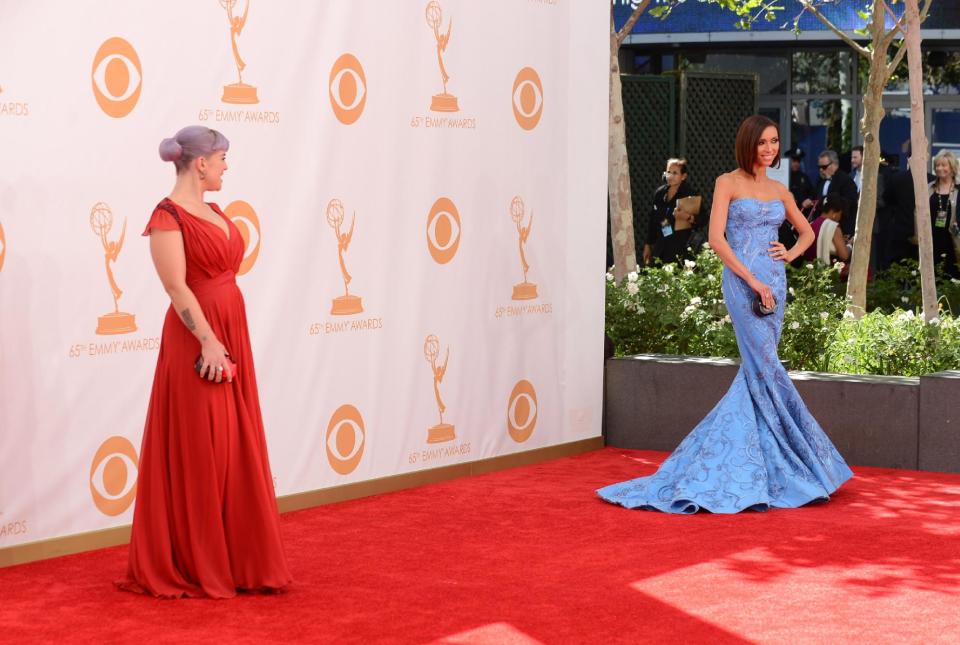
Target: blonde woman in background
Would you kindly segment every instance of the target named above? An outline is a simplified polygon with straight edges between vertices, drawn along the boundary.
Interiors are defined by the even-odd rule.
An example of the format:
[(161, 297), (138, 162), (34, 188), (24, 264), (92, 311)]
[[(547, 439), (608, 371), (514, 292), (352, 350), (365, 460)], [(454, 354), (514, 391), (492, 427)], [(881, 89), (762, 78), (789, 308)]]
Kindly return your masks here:
[(937, 178), (928, 185), (932, 232), (934, 263), (938, 265), (943, 262), (946, 273), (952, 277), (960, 277), (960, 271), (957, 266), (957, 259), (960, 255), (960, 228), (957, 221), (958, 186), (957, 181), (960, 174), (960, 165), (956, 156), (948, 150), (942, 150), (934, 157), (934, 171)]

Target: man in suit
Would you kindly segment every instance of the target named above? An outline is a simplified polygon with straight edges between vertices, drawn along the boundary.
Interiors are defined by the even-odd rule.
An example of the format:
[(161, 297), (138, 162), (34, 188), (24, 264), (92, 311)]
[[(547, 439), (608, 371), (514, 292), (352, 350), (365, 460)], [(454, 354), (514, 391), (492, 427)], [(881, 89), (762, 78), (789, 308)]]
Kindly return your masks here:
[(839, 170), (839, 156), (834, 150), (825, 150), (818, 156), (818, 166), (820, 178), (815, 189), (815, 196), (813, 200), (809, 199), (802, 204), (803, 208), (813, 207), (812, 220), (819, 216), (824, 199), (828, 195), (838, 195), (849, 205), (840, 224), (843, 234), (849, 236), (855, 232), (857, 204), (859, 197), (856, 184), (847, 174)]
[(804, 157), (804, 152), (800, 147), (796, 147), (787, 152), (790, 162), (789, 189), (793, 196), (798, 208), (802, 208), (802, 204), (807, 200), (814, 197), (814, 187), (808, 176), (802, 167), (802, 161)]
[(863, 146), (856, 146), (851, 149), (850, 156), (850, 161), (851, 171), (850, 176), (857, 188), (858, 193), (862, 191), (862, 170)]

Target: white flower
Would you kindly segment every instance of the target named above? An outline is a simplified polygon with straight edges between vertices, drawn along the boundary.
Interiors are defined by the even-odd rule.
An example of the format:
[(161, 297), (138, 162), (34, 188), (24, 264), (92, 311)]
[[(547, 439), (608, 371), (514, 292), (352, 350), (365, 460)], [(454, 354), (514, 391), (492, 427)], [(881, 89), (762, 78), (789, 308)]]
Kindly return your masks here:
[(702, 248), (705, 249), (710, 249), (710, 246), (708, 242), (704, 242), (702, 245)]
[(608, 282), (612, 282), (614, 280), (614, 276), (613, 274), (608, 272), (605, 277)]
[(636, 282), (628, 282), (627, 286), (627, 290), (630, 295), (636, 295), (639, 291), (639, 287)]
[(708, 276), (708, 280), (712, 282), (716, 281), (716, 276), (713, 274), (709, 274)]
[(853, 345), (856, 344), (856, 339), (854, 338), (850, 338), (846, 340), (847, 344)]
[(627, 278), (629, 282), (636, 282), (638, 278), (638, 273), (634, 271), (635, 272), (632, 272), (628, 273)]
[(959, 280), (956, 278), (951, 278), (951, 280), (950, 280), (952, 284), (960, 284), (960, 280)]
[(696, 266), (696, 262), (691, 260), (684, 260), (684, 265), (687, 269), (691, 269), (695, 267)]
[(815, 267), (814, 266), (812, 263), (809, 263), (805, 265), (805, 267), (806, 269), (811, 270)]
[(847, 310), (845, 310), (843, 314), (843, 318), (850, 319), (854, 319), (855, 315), (851, 311)]
[(819, 315), (822, 320), (826, 320), (829, 316), (828, 312), (823, 311), (825, 312), (820, 312), (820, 314)]
[(933, 326), (939, 326), (941, 321), (940, 321), (938, 317), (932, 317), (927, 323)]
[(691, 298), (690, 303), (694, 307), (702, 303), (702, 298), (698, 296), (694, 296), (696, 297)]
[(723, 319), (722, 318), (723, 322), (728, 324), (732, 322), (731, 318), (730, 317), (728, 313), (727, 315), (725, 315)]
[(788, 290), (788, 292), (791, 296), (795, 296), (795, 289), (792, 287), (791, 286)]
[(841, 262), (837, 262), (834, 266), (834, 267), (837, 272), (841, 272), (845, 267), (845, 263)]
[(917, 276), (918, 274), (916, 270), (912, 270), (911, 273), (912, 276)]
[(896, 321), (900, 323), (905, 323), (910, 321), (914, 319), (915, 315), (912, 309), (904, 312), (897, 316)]
[(645, 309), (643, 306), (639, 306), (639, 304), (636, 308), (637, 313), (640, 314), (644, 314), (646, 310)]
[(903, 303), (907, 303), (909, 302), (909, 298), (907, 296), (903, 296), (902, 295), (901, 300)]
[(672, 264), (668, 264), (664, 266), (664, 271), (669, 274), (673, 273), (675, 269), (675, 265)]
[(693, 305), (688, 305), (681, 314), (685, 317), (688, 316), (692, 313), (698, 309)]
[(794, 330), (799, 329), (800, 325), (801, 324), (797, 321), (793, 321), (790, 325), (790, 329)]

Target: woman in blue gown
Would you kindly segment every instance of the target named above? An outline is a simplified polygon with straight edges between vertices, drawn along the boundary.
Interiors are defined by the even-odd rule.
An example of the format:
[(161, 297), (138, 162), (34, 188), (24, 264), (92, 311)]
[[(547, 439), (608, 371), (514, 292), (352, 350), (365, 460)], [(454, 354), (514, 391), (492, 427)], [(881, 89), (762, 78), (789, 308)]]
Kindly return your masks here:
[[(655, 474), (604, 487), (596, 492), (605, 500), (625, 507), (688, 514), (703, 510), (718, 513), (735, 513), (746, 509), (795, 508), (816, 500), (827, 500), (853, 473), (805, 406), (777, 355), (786, 298), (785, 263), (796, 259), (814, 240), (814, 235), (786, 186), (766, 176), (767, 167), (779, 161), (780, 136), (776, 123), (757, 114), (743, 121), (736, 136), (737, 170), (720, 176), (716, 181), (709, 230), (709, 243), (725, 265), (722, 282), (724, 300), (733, 324), (742, 361), (737, 376), (725, 396), (658, 469)], [(785, 216), (799, 233), (798, 242), (788, 250), (778, 240), (778, 230)], [(757, 296), (766, 307), (776, 309), (772, 315), (760, 316), (754, 312), (753, 301)]]

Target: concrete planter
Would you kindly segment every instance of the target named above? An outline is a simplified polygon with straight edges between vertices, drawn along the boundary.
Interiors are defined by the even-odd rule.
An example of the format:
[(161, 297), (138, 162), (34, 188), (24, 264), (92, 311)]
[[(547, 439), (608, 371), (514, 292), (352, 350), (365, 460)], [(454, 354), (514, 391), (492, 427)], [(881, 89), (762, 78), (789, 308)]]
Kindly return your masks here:
[[(790, 372), (791, 377), (811, 412), (849, 463), (858, 465), (951, 472), (960, 472), (960, 370), (927, 375), (919, 378), (842, 375), (807, 372)], [(637, 355), (606, 360), (604, 421), (607, 446), (671, 451), (713, 407), (727, 390), (740, 365), (732, 360), (661, 355)]]

